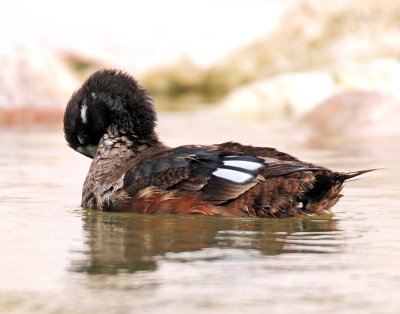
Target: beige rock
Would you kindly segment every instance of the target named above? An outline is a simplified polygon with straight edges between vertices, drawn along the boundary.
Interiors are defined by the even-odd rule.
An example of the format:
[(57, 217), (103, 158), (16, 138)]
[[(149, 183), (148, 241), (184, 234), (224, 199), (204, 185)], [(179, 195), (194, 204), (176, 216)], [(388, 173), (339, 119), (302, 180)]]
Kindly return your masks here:
[(306, 73), (284, 74), (270, 79), (260, 80), (239, 88), (231, 93), (222, 101), (222, 105), (230, 113), (244, 117), (261, 119), (270, 118), (276, 118), (297, 115), (306, 112), (315, 106), (315, 104), (334, 92), (335, 88), (332, 78), (329, 73), (319, 72), (310, 72)]
[(221, 106), (228, 112), (243, 118), (254, 119), (280, 118), (289, 116), (298, 117), (312, 110), (319, 103), (332, 95), (342, 92), (356, 89), (365, 90), (372, 90), (393, 96), (395, 98), (400, 99), (400, 90), (397, 85), (400, 80), (400, 63), (393, 60), (377, 60), (372, 62), (363, 64), (351, 64), (339, 66), (332, 69), (318, 72), (289, 73), (283, 74), (267, 79), (259, 80), (238, 88), (232, 92), (221, 102)]
[(356, 63), (343, 66), (337, 70), (332, 71), (331, 74), (334, 78), (337, 91), (341, 91), (358, 89), (367, 90), (374, 90), (382, 93), (391, 95), (400, 100), (400, 91), (399, 87), (400, 77), (400, 62), (390, 59), (380, 59), (374, 61), (362, 64)]
[(56, 56), (36, 45), (28, 45), (16, 43), (1, 46), (0, 53), (0, 124), (10, 124), (20, 122), (34, 122), (37, 120), (44, 121), (48, 120), (59, 119), (61, 115), (55, 113), (62, 111), (65, 107), (66, 103), (74, 89), (78, 84), (64, 65)]

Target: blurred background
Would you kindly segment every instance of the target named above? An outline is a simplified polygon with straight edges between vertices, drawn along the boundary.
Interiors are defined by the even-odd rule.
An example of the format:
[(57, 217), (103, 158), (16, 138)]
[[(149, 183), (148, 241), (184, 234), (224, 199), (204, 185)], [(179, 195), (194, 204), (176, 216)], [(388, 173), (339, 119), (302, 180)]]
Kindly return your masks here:
[[(215, 0), (57, 1), (0, 0), (0, 313), (8, 313), (266, 313), (332, 313), (399, 313), (400, 261), (400, 6), (399, 0)], [(132, 74), (152, 94), (159, 116), (158, 132), (167, 145), (209, 144), (232, 140), (254, 145), (274, 147), (303, 159), (340, 171), (383, 168), (345, 186), (344, 196), (333, 210), (334, 215), (285, 219), (218, 219), (206, 217), (159, 216), (93, 212), (80, 207), (81, 189), (91, 160), (67, 147), (62, 131), (62, 116), (70, 96), (92, 72), (102, 68), (117, 68)]]
[(154, 0), (146, 1), (82, 2), (75, 0), (56, 3), (42, 0), (38, 2), (2, 0), (0, 4), (0, 125), (11, 125), (49, 122), (59, 123), (65, 106), (71, 94), (91, 72), (101, 68), (116, 68), (124, 70), (135, 76), (152, 93), (158, 110), (163, 112), (196, 110), (201, 113), (207, 112), (221, 120), (249, 120), (254, 123), (291, 118), (318, 134), (348, 136), (392, 135), (400, 133), (399, 116), (400, 45), (399, 36), (400, 3), (394, 0), (340, 1), (285, 0), (191, 1), (173, 0), (166, 3)]

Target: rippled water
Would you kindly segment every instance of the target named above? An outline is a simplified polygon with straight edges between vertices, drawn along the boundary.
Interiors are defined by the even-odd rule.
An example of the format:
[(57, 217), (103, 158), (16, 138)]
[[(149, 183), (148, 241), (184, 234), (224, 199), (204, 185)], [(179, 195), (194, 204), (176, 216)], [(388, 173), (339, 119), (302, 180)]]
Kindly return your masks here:
[(171, 117), (159, 127), (171, 145), (185, 142), (208, 143), (236, 138), (244, 142), (278, 147), (302, 158), (344, 171), (375, 167), (387, 168), (367, 175), (365, 179), (347, 183), (344, 196), (335, 208), (333, 216), (309, 217), (286, 219), (244, 219), (99, 213), (84, 210), (79, 207), (81, 186), (89, 165), (89, 160), (66, 147), (60, 130), (0, 130), (0, 313), (275, 313), (400, 313), (400, 149), (399, 140), (376, 140), (372, 142), (348, 142), (343, 146), (328, 146), (316, 149), (280, 131), (281, 127), (254, 126), (214, 129), (193, 126), (190, 132), (184, 124), (185, 133), (180, 132), (175, 119)]

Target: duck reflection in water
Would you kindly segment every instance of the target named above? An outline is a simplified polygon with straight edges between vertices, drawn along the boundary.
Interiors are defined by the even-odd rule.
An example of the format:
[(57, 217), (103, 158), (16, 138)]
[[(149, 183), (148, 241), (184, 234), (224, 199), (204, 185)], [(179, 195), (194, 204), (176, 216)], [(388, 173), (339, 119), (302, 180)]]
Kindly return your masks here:
[(84, 211), (84, 228), (87, 238), (88, 251), (84, 260), (74, 261), (72, 270), (92, 274), (108, 274), (129, 273), (140, 271), (155, 271), (162, 260), (185, 262), (200, 260), (212, 261), (229, 258), (225, 253), (230, 249), (257, 252), (263, 255), (272, 256), (284, 253), (327, 253), (341, 251), (343, 235), (337, 227), (337, 220), (330, 216), (326, 216), (280, 219), (245, 219), (160, 215), (149, 215), (112, 213)]

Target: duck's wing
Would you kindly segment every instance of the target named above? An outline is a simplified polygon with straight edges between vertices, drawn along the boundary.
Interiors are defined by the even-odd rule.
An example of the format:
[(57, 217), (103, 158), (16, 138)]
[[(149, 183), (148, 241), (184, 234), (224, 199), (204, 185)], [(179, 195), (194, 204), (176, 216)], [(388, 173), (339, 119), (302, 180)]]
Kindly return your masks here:
[(299, 171), (320, 170), (320, 167), (310, 164), (294, 161), (283, 161), (271, 158), (263, 158), (248, 154), (221, 150), (218, 146), (184, 146), (159, 153), (144, 159), (124, 173), (123, 188), (132, 196), (142, 189), (152, 185), (165, 190), (173, 189), (200, 193), (202, 199), (215, 204), (221, 204), (237, 197), (245, 192), (258, 183), (266, 179), (284, 175)]

